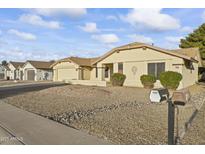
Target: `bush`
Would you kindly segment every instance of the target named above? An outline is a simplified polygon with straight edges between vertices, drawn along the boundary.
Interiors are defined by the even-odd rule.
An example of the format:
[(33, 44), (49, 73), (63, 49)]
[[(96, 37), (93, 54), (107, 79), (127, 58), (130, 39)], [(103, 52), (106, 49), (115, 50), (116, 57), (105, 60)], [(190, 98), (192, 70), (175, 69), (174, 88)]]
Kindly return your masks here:
[(123, 86), (124, 80), (125, 82), (126, 76), (124, 74), (120, 73), (115, 73), (113, 74), (112, 74), (111, 78), (111, 82), (113, 86)]
[(156, 83), (156, 77), (152, 75), (142, 75), (140, 78), (141, 81), (145, 88), (153, 88), (154, 86), (155, 81)]
[(179, 85), (181, 80), (182, 80), (182, 75), (180, 73), (171, 71), (166, 71), (168, 72), (164, 72), (160, 74), (160, 81), (163, 86), (164, 87), (168, 89), (172, 89), (175, 90), (177, 89)]

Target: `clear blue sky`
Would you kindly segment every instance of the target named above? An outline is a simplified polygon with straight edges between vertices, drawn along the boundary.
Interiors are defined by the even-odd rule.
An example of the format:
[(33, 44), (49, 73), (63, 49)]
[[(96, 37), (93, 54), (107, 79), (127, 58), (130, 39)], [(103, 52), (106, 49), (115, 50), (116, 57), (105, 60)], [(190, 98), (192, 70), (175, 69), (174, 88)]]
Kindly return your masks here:
[(135, 41), (147, 43), (153, 43), (157, 46), (164, 48), (171, 49), (178, 48), (179, 40), (199, 26), (205, 21), (205, 9), (0, 9), (0, 60), (10, 60), (23, 61), (28, 59), (39, 60), (49, 60), (62, 58), (70, 56), (89, 57), (94, 57), (102, 55), (114, 47)]

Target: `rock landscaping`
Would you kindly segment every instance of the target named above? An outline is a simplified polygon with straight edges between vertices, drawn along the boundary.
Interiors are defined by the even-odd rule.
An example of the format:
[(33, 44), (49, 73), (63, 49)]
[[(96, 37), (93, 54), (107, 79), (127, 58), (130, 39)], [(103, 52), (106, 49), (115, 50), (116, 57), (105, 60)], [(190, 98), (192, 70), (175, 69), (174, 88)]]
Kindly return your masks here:
[[(155, 104), (149, 102), (149, 94), (150, 90), (142, 88), (114, 87), (92, 87), (76, 85), (66, 85), (68, 86), (56, 87), (14, 96), (3, 99), (4, 102), (14, 105), (18, 107), (64, 124), (100, 137), (110, 141), (114, 144), (167, 144), (167, 106), (166, 102)], [(199, 86), (189, 88), (193, 96), (191, 102), (199, 103), (205, 99), (203, 88)], [(187, 120), (191, 114), (191, 110), (190, 113), (183, 117), (183, 125)], [(195, 106), (190, 103), (190, 106)], [(183, 109), (185, 113), (187, 111)], [(185, 134), (184, 138), (186, 138)]]

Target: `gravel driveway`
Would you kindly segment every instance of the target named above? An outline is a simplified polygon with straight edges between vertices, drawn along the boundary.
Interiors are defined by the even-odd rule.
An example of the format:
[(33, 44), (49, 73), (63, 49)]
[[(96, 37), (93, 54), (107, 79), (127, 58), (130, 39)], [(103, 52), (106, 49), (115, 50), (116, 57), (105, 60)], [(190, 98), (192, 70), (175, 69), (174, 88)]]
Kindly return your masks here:
[[(149, 90), (142, 88), (114, 87), (94, 87), (75, 85), (66, 85), (68, 86), (55, 87), (39, 91), (31, 92), (10, 97), (3, 99), (3, 101), (11, 104), (28, 111), (36, 113), (43, 116), (73, 127), (109, 140), (116, 144), (167, 144), (167, 103), (153, 104), (148, 101)], [(191, 94), (196, 95), (204, 89), (199, 86), (190, 87)]]

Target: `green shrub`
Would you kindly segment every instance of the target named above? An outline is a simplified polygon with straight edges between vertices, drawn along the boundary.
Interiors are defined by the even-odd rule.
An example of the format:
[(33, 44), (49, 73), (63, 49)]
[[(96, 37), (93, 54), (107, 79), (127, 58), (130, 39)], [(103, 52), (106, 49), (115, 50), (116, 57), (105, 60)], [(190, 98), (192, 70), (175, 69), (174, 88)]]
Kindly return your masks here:
[(182, 80), (182, 75), (180, 73), (171, 71), (166, 71), (168, 72), (162, 72), (160, 75), (160, 81), (163, 86), (164, 87), (168, 89), (172, 89), (176, 90), (177, 89), (179, 85), (181, 80)]
[(156, 83), (156, 77), (152, 75), (142, 75), (140, 78), (141, 81), (145, 88), (153, 88), (154, 86), (155, 81)]
[(111, 82), (113, 86), (123, 86), (124, 80), (125, 82), (126, 76), (124, 74), (120, 73), (115, 73), (113, 74), (112, 74), (111, 78)]

